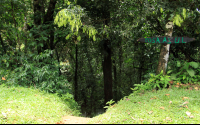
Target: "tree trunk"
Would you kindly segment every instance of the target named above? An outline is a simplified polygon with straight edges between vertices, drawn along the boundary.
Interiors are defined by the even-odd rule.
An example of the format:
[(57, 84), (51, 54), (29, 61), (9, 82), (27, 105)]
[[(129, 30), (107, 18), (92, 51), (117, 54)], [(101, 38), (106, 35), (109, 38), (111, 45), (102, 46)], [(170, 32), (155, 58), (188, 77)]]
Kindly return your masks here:
[[(55, 7), (57, 0), (50, 0), (49, 7), (48, 5), (48, 10), (45, 16), (44, 17), (44, 24), (48, 24), (52, 23), (54, 19), (53, 20), (53, 15)], [(46, 43), (49, 41), (50, 43), (49, 42), (50, 48), (49, 49), (53, 50), (55, 48), (54, 41), (54, 26), (52, 24), (52, 26), (47, 28), (51, 29), (49, 34), (50, 34), (49, 40), (47, 40)], [(49, 47), (45, 46), (44, 45), (45, 49), (46, 49)]]
[(116, 57), (113, 61), (113, 65), (114, 77), (114, 87), (113, 85), (114, 91), (114, 99), (116, 102), (118, 98), (117, 87), (118, 86), (117, 83), (118, 83), (117, 80), (117, 76), (116, 65), (116, 61), (115, 63)]
[[(34, 22), (35, 26), (41, 25), (41, 12), (40, 11), (42, 7), (40, 3), (40, 0), (33, 0), (34, 12)], [(37, 48), (38, 54), (42, 51), (41, 48), (41, 46), (39, 46), (39, 42), (41, 41), (36, 40), (37, 42)], [(36, 39), (40, 37), (38, 34), (37, 35), (36, 34), (34, 38)]]
[[(160, 73), (163, 69), (163, 73), (164, 75), (166, 74), (167, 64), (169, 56), (169, 54), (170, 44), (162, 44), (161, 46), (161, 50), (159, 58), (159, 61), (157, 69), (156, 74), (160, 74)], [(168, 22), (166, 25), (167, 31), (165, 35), (168, 37), (172, 37), (173, 27), (173, 22)]]
[(87, 49), (88, 47), (89, 49), (89, 46), (87, 42), (86, 44), (86, 49), (85, 50), (88, 62), (88, 66), (90, 71), (90, 76), (88, 77), (90, 77), (88, 81), (89, 81), (89, 83), (91, 86), (91, 90), (90, 101), (91, 99), (90, 108), (90, 112), (89, 110), (90, 114), (92, 111), (95, 112), (96, 112), (96, 104), (97, 100), (96, 95), (97, 95), (96, 90), (96, 83), (95, 79), (94, 72), (92, 65), (92, 59)]
[(75, 57), (76, 55), (75, 66), (75, 75), (74, 79), (75, 81), (74, 85), (74, 89), (75, 93), (74, 91), (75, 98), (74, 96), (75, 101), (78, 101), (78, 77), (77, 73), (78, 67), (78, 57), (77, 59), (78, 54), (78, 50), (77, 43), (75, 46), (76, 50)]
[(138, 45), (137, 43), (136, 47), (140, 48), (142, 50), (139, 52), (142, 52), (138, 54), (140, 54), (139, 61), (140, 62), (138, 70), (138, 83), (137, 84), (141, 83), (142, 79), (142, 75), (145, 69), (143, 67), (145, 66), (144, 53), (146, 51), (144, 51), (146, 47), (144, 44), (145, 43), (141, 43)]
[(112, 88), (112, 68), (111, 53), (110, 42), (109, 40), (105, 40), (104, 46), (104, 50), (108, 53), (104, 55), (103, 67), (104, 81), (104, 92), (105, 98), (104, 103), (106, 106), (106, 102), (111, 101), (109, 100), (113, 99)]
[[(113, 99), (112, 86), (112, 66), (111, 53), (112, 55), (111, 46), (111, 40), (110, 40), (106, 38), (103, 39), (105, 39), (104, 42), (104, 46), (103, 44), (104, 48), (103, 46), (105, 52), (107, 53), (105, 54), (104, 55), (103, 67), (104, 81), (104, 94), (105, 96), (104, 101), (104, 105), (106, 105), (106, 103), (112, 99)], [(105, 0), (104, 5), (105, 3), (105, 5), (103, 9), (103, 18), (105, 19), (105, 23), (103, 23), (107, 26), (109, 26), (110, 17), (109, 6), (109, 1), (107, 0)]]
[(1, 32), (0, 34), (0, 38), (1, 44), (3, 48), (3, 50), (4, 50), (2, 55), (5, 54), (6, 54), (6, 49), (3, 41), (1, 36)]
[(122, 57), (123, 54), (121, 42), (120, 40), (119, 45), (119, 70), (118, 79), (118, 83), (120, 83), (118, 86), (118, 97), (121, 98), (122, 96), (121, 91), (120, 91), (122, 87), (122, 83), (121, 85), (122, 81), (122, 74), (121, 76), (122, 71), (122, 67), (123, 59), (122, 60), (123, 56)]

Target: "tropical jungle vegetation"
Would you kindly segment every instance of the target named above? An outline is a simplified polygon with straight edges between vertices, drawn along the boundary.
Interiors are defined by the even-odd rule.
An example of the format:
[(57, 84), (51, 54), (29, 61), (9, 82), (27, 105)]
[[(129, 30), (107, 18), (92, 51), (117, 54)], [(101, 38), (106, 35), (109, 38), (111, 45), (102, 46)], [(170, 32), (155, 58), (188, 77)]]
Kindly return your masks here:
[[(200, 53), (199, 49), (200, 45), (200, 11), (199, 13), (200, 4), (200, 0), (0, 0), (0, 64), (1, 84), (8, 87), (33, 88), (51, 94), (56, 95), (66, 103), (71, 101), (75, 114), (79, 114), (77, 110), (89, 117), (95, 116), (100, 111), (104, 111), (114, 103), (127, 98), (134, 93), (141, 94), (154, 90), (159, 92), (162, 88), (168, 88), (173, 84), (189, 84), (200, 85)], [(137, 40), (141, 38), (158, 37), (160, 36), (173, 37), (184, 37), (195, 38), (193, 42), (173, 44), (143, 43)], [(137, 100), (132, 102), (143, 102), (137, 96)], [(176, 95), (172, 91), (170, 95)], [(18, 88), (12, 90), (17, 92)], [(196, 96), (191, 96), (195, 100)], [(124, 101), (128, 105), (129, 101)], [(196, 101), (191, 104), (196, 105)], [(161, 99), (166, 97), (162, 95)], [(173, 101), (178, 98), (173, 98)], [(109, 121), (115, 123), (119, 122)], [(10, 91), (4, 90), (10, 93)], [(23, 96), (23, 94), (17, 96)]]

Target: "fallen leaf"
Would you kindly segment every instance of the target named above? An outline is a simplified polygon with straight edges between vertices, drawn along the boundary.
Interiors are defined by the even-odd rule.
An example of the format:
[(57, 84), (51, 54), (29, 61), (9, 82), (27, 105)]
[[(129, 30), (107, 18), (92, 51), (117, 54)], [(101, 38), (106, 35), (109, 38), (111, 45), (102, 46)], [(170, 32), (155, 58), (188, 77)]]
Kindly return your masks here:
[(111, 108), (115, 107), (115, 104), (111, 106)]
[(157, 97), (155, 96), (149, 99), (153, 100), (151, 99), (157, 99)]
[(193, 88), (196, 90), (198, 90), (198, 87)]
[(169, 81), (170, 84), (174, 84), (173, 83), (172, 79), (171, 81)]
[(175, 87), (179, 88), (179, 85), (175, 85)]
[(153, 112), (154, 111), (150, 111), (149, 113), (148, 111), (148, 114), (152, 114)]
[(56, 123), (54, 124), (63, 124), (61, 121)]
[(6, 80), (5, 77), (2, 77), (2, 80)]
[(3, 112), (2, 111), (2, 115), (5, 117), (3, 118), (7, 118), (7, 114)]
[(183, 97), (182, 100), (189, 99), (189, 97)]
[(139, 120), (143, 121), (145, 120), (141, 118)]
[(195, 117), (192, 115), (188, 117), (193, 118)]
[(161, 107), (159, 108), (164, 110), (166, 108), (163, 107)]
[(188, 111), (186, 111), (187, 116), (190, 118), (194, 118), (194, 116), (190, 114), (192, 113)]
[(188, 104), (190, 102), (187, 101), (182, 104)]
[(8, 102), (8, 104), (13, 103), (13, 101), (9, 101), (11, 102)]
[(190, 116), (191, 114), (191, 112), (187, 111), (186, 112), (187, 116)]
[(169, 101), (170, 105), (172, 102), (173, 101)]
[(144, 119), (140, 118), (139, 120), (140, 120), (143, 125), (143, 123)]
[(188, 108), (188, 106), (186, 105), (182, 107)]
[(191, 87), (189, 87), (189, 90), (193, 90), (193, 88)]
[(125, 99), (128, 101), (131, 99), (127, 98)]
[(180, 85), (180, 83), (177, 83), (177, 85)]
[(131, 116), (131, 117), (134, 121), (136, 119)]
[(10, 108), (7, 110), (10, 111), (12, 109)]
[(128, 115), (130, 115), (130, 112), (128, 112)]
[(169, 96), (171, 94), (166, 94), (164, 95)]
[(172, 119), (170, 117), (166, 117), (166, 121), (170, 121), (171, 123)]
[(140, 103), (142, 102), (137, 102)]

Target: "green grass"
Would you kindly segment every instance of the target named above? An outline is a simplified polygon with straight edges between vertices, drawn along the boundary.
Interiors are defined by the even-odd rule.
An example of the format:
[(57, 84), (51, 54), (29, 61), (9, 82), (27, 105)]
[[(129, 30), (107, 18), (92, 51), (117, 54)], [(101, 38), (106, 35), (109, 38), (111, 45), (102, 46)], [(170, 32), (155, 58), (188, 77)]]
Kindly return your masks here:
[(13, 124), (11, 123), (18, 124), (52, 124), (60, 121), (62, 117), (63, 116), (70, 115), (74, 115), (78, 116), (79, 112), (75, 106), (74, 107), (70, 106), (70, 102), (67, 103), (67, 102), (60, 99), (57, 95), (53, 94), (46, 93), (32, 88), (14, 87), (9, 87), (4, 85), (0, 85), (0, 124)]
[[(172, 87), (172, 89), (165, 89), (157, 91), (146, 92), (145, 94), (131, 94), (130, 96), (126, 97), (107, 109), (106, 113), (103, 114), (95, 117), (91, 120), (90, 119), (89, 123), (112, 124), (119, 124), (117, 123), (124, 124), (146, 124), (150, 123), (155, 124), (163, 124), (182, 123), (199, 124), (200, 122), (200, 89), (199, 91), (195, 90), (189, 90), (178, 88)], [(186, 112), (192, 113), (188, 116)], [(184, 102), (188, 102), (187, 104), (183, 104)]]

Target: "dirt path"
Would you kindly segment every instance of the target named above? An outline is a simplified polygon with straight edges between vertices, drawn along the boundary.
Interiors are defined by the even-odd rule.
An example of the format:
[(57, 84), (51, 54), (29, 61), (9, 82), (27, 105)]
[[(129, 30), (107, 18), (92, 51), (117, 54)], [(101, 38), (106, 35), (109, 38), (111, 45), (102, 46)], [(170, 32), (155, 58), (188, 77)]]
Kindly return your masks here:
[(86, 124), (91, 118), (80, 117), (72, 116), (66, 116), (62, 118), (62, 121), (55, 123), (58, 124)]

